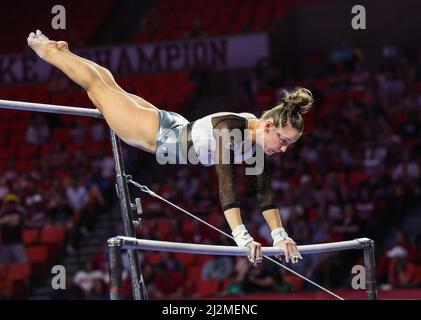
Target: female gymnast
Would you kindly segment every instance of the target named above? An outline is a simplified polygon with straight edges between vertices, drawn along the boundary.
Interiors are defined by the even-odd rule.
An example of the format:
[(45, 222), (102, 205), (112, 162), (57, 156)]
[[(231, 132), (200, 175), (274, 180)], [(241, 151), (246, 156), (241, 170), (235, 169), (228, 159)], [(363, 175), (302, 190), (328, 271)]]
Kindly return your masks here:
[[(291, 92), (286, 92), (280, 103), (269, 111), (264, 112), (260, 118), (248, 113), (235, 113), (225, 112), (212, 114), (203, 118), (190, 122), (177, 113), (159, 109), (140, 97), (125, 91), (116, 83), (110, 71), (71, 52), (66, 42), (50, 40), (38, 30), (30, 33), (27, 39), (29, 45), (39, 57), (62, 71), (72, 80), (85, 89), (89, 97), (104, 117), (107, 123), (122, 140), (128, 144), (156, 155), (158, 160), (165, 158), (171, 163), (179, 162), (183, 159), (188, 161), (183, 163), (197, 163), (215, 166), (218, 178), (220, 199), (225, 217), (231, 229), (233, 237), (238, 246), (248, 247), (250, 251), (249, 260), (254, 265), (260, 264), (262, 260), (261, 244), (255, 241), (248, 232), (242, 221), (238, 197), (235, 186), (235, 164), (250, 159), (260, 151), (265, 161), (265, 155), (271, 155), (286, 151), (289, 145), (297, 141), (303, 132), (303, 121), (302, 114), (308, 111), (313, 102), (312, 94), (308, 89), (298, 88)], [(270, 228), (274, 246), (282, 247), (285, 253), (286, 261), (296, 263), (302, 258), (295, 243), (283, 228), (279, 212), (275, 204), (267, 165), (263, 165), (261, 172), (255, 176), (257, 197), (263, 215)], [(242, 134), (240, 140), (230, 137), (228, 141), (223, 139), (223, 135), (217, 135), (216, 132), (234, 132), (236, 128)], [(227, 150), (230, 161), (220, 161)], [(190, 156), (192, 149), (194, 156), (193, 162)]]

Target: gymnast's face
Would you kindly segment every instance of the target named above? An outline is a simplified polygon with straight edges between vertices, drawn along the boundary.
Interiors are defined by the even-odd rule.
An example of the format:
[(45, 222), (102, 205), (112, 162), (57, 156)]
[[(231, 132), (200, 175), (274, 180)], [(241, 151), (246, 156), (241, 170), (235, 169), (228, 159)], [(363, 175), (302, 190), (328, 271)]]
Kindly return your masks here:
[(282, 152), (286, 152), (288, 146), (295, 142), (299, 139), (301, 135), (298, 130), (297, 130), (290, 125), (288, 125), (283, 128), (278, 128), (274, 126), (272, 118), (271, 119), (263, 120), (264, 132), (264, 151), (266, 155), (271, 155)]

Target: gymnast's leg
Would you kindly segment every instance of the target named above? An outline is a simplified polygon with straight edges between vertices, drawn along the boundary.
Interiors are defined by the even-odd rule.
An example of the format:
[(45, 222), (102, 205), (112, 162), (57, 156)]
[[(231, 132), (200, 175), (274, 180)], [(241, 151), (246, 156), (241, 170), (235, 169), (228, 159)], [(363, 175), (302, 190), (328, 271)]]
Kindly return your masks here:
[(131, 145), (152, 153), (156, 152), (156, 136), (159, 126), (159, 120), (158, 109), (145, 107), (139, 104), (131, 97), (119, 90), (114, 89), (103, 79), (98, 71), (91, 64), (74, 57), (74, 56), (59, 50), (57, 41), (51, 41), (47, 38), (38, 30), (36, 34), (31, 33), (28, 38), (28, 44), (42, 59), (58, 68), (62, 71), (71, 79), (87, 91), (89, 97), (97, 108), (103, 115), (109, 125), (122, 140)]
[(113, 89), (118, 90), (134, 99), (139, 105), (146, 108), (150, 108), (158, 110), (154, 105), (140, 97), (134, 94), (129, 93), (119, 86), (116, 82), (111, 72), (106, 68), (101, 66), (96, 63), (85, 58), (79, 56), (71, 52), (69, 48), (68, 43), (64, 41), (57, 41), (59, 50), (63, 51), (77, 59), (78, 59), (87, 63), (94, 67), (107, 84)]

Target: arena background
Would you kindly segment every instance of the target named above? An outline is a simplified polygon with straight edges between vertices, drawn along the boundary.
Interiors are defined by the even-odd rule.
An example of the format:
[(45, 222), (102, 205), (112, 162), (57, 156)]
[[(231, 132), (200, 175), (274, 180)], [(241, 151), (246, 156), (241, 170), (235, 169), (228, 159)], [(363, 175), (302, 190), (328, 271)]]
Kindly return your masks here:
[[(316, 100), (314, 107), (305, 118), (305, 134), (287, 153), (270, 159), (273, 186), (286, 230), (298, 244), (323, 243), (363, 237), (372, 238), (376, 243), (376, 272), (380, 299), (419, 299), (421, 295), (420, 141), (421, 59), (417, 30), (421, 28), (419, 16), (421, 5), (418, 1), (389, 1), (269, 0), (61, 1), (66, 11), (66, 30), (54, 30), (51, 23), (55, 15), (51, 11), (56, 2), (15, 0), (1, 2), (0, 99), (93, 107), (86, 94), (63, 75), (41, 61), (25, 44), (28, 33), (40, 28), (51, 39), (68, 41), (72, 49), (110, 69), (121, 86), (162, 108), (179, 112), (191, 121), (216, 111), (251, 112), (257, 115), (275, 104), (282, 89), (303, 86), (312, 90)], [(16, 254), (2, 256), (0, 267), (0, 299), (108, 299), (108, 263), (106, 239), (123, 232), (115, 192), (114, 165), (107, 126), (102, 120), (0, 109), (0, 250)], [(139, 256), (150, 297), (154, 299), (228, 298), (233, 299), (328, 299), (332, 298), (299, 278), (270, 264), (252, 270), (245, 258), (142, 252)], [(124, 145), (124, 156), (127, 172), (153, 190), (222, 229), (228, 229), (220, 207), (213, 168), (157, 165), (153, 156)], [(133, 189), (133, 197), (142, 197), (144, 213), (143, 224), (137, 235), (147, 239), (232, 245), (230, 241), (152, 198), (145, 197)], [(364, 299), (364, 290), (353, 290), (351, 268), (363, 262), (361, 252), (347, 251), (307, 256), (293, 269), (347, 298)], [(269, 231), (257, 207), (251, 181), (239, 180), (243, 218), (255, 239), (265, 245), (271, 244)], [(66, 290), (52, 290), (53, 265), (63, 265), (66, 270)], [(362, 5), (366, 10), (366, 28), (357, 30), (352, 27), (353, 5)], [(131, 298), (130, 281), (125, 271), (124, 298)]]

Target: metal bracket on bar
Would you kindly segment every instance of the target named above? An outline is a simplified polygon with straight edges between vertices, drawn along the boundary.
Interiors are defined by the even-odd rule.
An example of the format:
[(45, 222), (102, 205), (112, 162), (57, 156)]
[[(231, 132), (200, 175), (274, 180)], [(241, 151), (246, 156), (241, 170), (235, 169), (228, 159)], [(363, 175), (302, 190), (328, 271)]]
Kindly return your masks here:
[(131, 204), (131, 209), (132, 213), (138, 214), (136, 215), (140, 217), (141, 217), (143, 213), (143, 211), (141, 203), (141, 199), (139, 198), (135, 198), (135, 204)]
[(140, 198), (135, 198), (135, 203), (137, 204), (131, 204), (131, 209), (132, 213), (136, 214), (138, 219), (133, 221), (133, 225), (135, 228), (139, 228), (141, 227), (141, 223), (143, 212), (143, 211)]
[(108, 242), (108, 246), (122, 247), (124, 243), (124, 240), (120, 237), (114, 237), (109, 239), (108, 238), (107, 244)]
[(372, 239), (366, 238), (361, 238), (357, 239), (354, 240), (356, 240), (361, 244), (362, 248), (369, 246), (374, 244), (374, 241)]
[(137, 228), (141, 228), (141, 219), (136, 220), (132, 221), (134, 227)]

